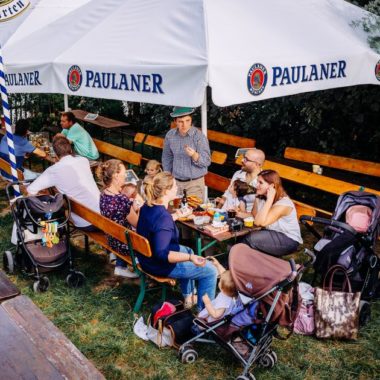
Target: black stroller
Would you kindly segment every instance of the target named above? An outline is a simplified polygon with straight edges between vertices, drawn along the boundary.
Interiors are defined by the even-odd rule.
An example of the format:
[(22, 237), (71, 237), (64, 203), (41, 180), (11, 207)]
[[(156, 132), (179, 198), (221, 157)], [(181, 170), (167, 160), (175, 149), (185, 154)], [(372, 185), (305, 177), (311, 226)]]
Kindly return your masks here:
[[(317, 217), (301, 216), (300, 220), (306, 227), (319, 240), (313, 248), (317, 258), (314, 265), (315, 273), (314, 283), (322, 281), (322, 277), (332, 265), (338, 264), (342, 266), (349, 276), (353, 291), (360, 291), (362, 296), (360, 315), (360, 322), (362, 326), (370, 319), (370, 305), (367, 301), (371, 301), (379, 290), (379, 282), (378, 278), (380, 266), (380, 261), (374, 250), (380, 230), (380, 198), (374, 194), (360, 191), (345, 192), (338, 199), (337, 204), (331, 220)], [(346, 223), (346, 213), (352, 206), (365, 206), (372, 212), (368, 218), (368, 227), (361, 232)], [(323, 236), (316, 230), (315, 225), (325, 225)], [(344, 279), (337, 277), (339, 282)], [(342, 283), (336, 283), (337, 287)]]
[(5, 251), (3, 257), (3, 265), (6, 272), (13, 273), (18, 269), (35, 278), (33, 288), (34, 292), (44, 292), (48, 290), (50, 283), (48, 277), (40, 274), (62, 268), (68, 261), (69, 267), (69, 273), (66, 278), (66, 283), (71, 287), (78, 287), (83, 285), (85, 278), (81, 272), (74, 270), (69, 240), (70, 234), (68, 225), (71, 211), (69, 199), (63, 194), (34, 196), (26, 197), (22, 196), (15, 199), (11, 197), (10, 188), (19, 185), (29, 185), (27, 181), (9, 183), (6, 187), (6, 193), (11, 206), (11, 210), (14, 221), (15, 235), (13, 241), (15, 248)]
[(313, 252), (309, 252), (310, 260), (297, 269), (294, 260), (287, 261), (264, 254), (243, 244), (235, 244), (229, 254), (229, 268), (239, 294), (237, 306), (230, 314), (219, 320), (209, 323), (202, 319), (196, 318), (194, 324), (199, 332), (196, 336), (184, 343), (179, 349), (179, 357), (183, 363), (193, 363), (199, 355), (192, 345), (196, 343), (219, 344), (232, 354), (244, 367), (242, 374), (236, 380), (254, 380), (255, 376), (249, 371), (254, 362), (265, 368), (271, 368), (277, 363), (277, 355), (271, 348), (272, 339), (277, 333), (277, 328), (280, 324), (292, 331), (292, 326), (298, 312), (300, 303), (298, 292), (298, 281), (307, 267), (311, 266), (314, 260)]

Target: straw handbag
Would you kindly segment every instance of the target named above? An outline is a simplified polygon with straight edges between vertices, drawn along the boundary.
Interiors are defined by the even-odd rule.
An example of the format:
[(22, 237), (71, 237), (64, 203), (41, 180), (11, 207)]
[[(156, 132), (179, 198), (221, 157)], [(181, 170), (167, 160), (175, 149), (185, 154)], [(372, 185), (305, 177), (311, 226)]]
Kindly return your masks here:
[[(323, 283), (323, 288), (315, 288), (315, 320), (316, 336), (319, 338), (330, 338), (357, 339), (359, 322), (359, 316), (360, 292), (352, 293), (351, 283), (347, 274), (344, 268), (338, 265), (333, 265), (326, 274)], [(333, 290), (333, 279), (337, 272), (343, 273), (344, 279), (341, 291)], [(325, 284), (326, 280), (330, 275), (329, 286), (326, 290)], [(348, 291), (344, 291), (347, 286)]]

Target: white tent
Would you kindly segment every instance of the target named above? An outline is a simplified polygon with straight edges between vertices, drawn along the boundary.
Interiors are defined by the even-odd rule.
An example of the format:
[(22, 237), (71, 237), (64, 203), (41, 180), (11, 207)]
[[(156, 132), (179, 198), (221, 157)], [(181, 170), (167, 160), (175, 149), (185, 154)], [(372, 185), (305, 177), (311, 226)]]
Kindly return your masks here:
[(5, 47), (4, 54), (7, 76), (6, 83), (10, 92), (36, 92), (59, 93), (169, 105), (198, 106), (203, 103), (206, 86), (211, 86), (213, 100), (216, 105), (223, 106), (318, 90), (362, 84), (380, 84), (379, 54), (370, 48), (367, 35), (359, 24), (361, 19), (375, 16), (342, 0), (141, 0), (93, 0), (80, 8), (19, 40)]

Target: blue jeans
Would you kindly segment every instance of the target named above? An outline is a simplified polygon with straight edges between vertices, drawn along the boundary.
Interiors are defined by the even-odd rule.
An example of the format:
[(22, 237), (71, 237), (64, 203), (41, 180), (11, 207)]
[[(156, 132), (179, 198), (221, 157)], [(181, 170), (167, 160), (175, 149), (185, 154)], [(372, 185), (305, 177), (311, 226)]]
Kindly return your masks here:
[[(202, 299), (203, 295), (207, 294), (212, 301), (215, 297), (217, 274), (217, 269), (207, 260), (205, 267), (198, 267), (188, 260), (187, 262), (176, 263), (175, 267), (168, 276), (179, 280), (179, 282), (183, 296), (185, 297), (193, 294), (195, 286), (193, 282), (197, 281), (198, 299), (197, 305), (199, 310), (203, 310), (204, 306)], [(193, 253), (192, 249), (181, 245), (179, 251), (185, 253)]]

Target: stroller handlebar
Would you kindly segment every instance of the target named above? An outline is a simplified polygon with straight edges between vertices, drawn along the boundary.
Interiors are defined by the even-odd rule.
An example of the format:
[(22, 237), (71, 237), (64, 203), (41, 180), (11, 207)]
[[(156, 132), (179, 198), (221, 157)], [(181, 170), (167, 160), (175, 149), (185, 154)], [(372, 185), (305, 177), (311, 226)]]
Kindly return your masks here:
[(314, 217), (306, 215), (302, 215), (300, 218), (301, 223), (306, 226), (310, 222), (321, 224), (333, 227), (347, 231), (356, 236), (357, 232), (354, 228), (347, 224), (346, 223), (331, 219), (327, 219), (319, 217)]

